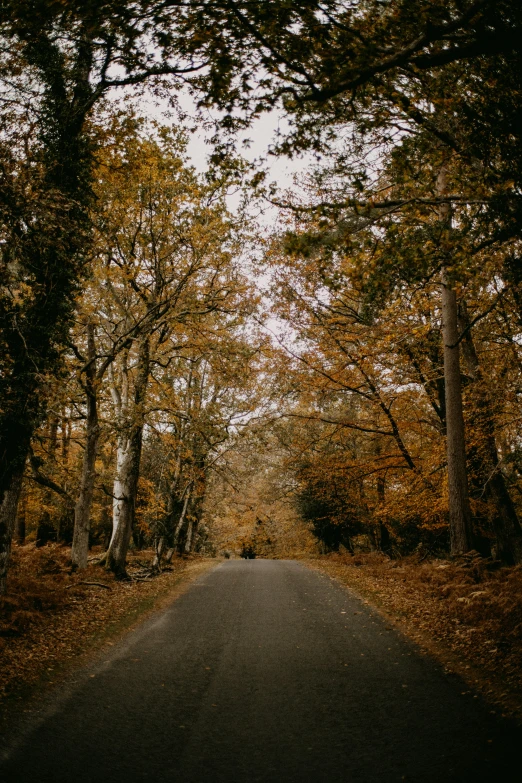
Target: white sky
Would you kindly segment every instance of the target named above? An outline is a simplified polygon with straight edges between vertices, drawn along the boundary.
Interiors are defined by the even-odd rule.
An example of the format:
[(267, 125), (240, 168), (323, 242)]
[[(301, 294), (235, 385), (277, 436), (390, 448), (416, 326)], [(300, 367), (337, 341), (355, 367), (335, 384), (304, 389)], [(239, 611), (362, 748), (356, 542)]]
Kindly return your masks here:
[[(268, 169), (267, 182), (276, 182), (279, 188), (284, 190), (292, 187), (294, 174), (304, 171), (309, 161), (306, 157), (289, 159), (281, 157), (268, 156), (268, 149), (274, 141), (277, 130), (286, 130), (286, 122), (281, 112), (274, 111), (264, 115), (239, 137), (237, 148), (239, 154), (252, 163), (259, 161)], [(209, 142), (211, 134), (202, 127), (200, 131), (194, 131), (189, 135), (188, 154), (197, 171), (204, 172), (207, 168), (207, 159), (213, 149)], [(175, 113), (168, 104), (158, 103), (156, 99), (140, 103), (138, 111), (167, 125), (176, 122)], [(279, 210), (267, 203), (262, 215), (256, 210), (255, 218), (262, 230), (274, 228), (278, 222)], [(275, 317), (269, 317), (266, 322), (269, 334), (282, 336), (287, 327)], [(182, 110), (192, 116), (196, 115), (194, 105), (188, 94), (177, 94)], [(266, 291), (270, 284), (270, 276), (267, 274), (256, 275), (256, 286)], [(232, 211), (239, 205), (240, 193), (228, 197), (228, 208)], [(250, 140), (249, 147), (242, 144), (244, 139)]]
[[(269, 170), (268, 181), (274, 181), (283, 189), (291, 186), (293, 175), (303, 170), (306, 165), (306, 159), (295, 158), (291, 160), (286, 158), (268, 156), (268, 149), (278, 129), (285, 130), (286, 122), (281, 112), (273, 111), (256, 120), (252, 127), (239, 136), (237, 148), (239, 154), (252, 163), (263, 159)], [(203, 172), (207, 167), (207, 158), (211, 153), (212, 149), (209, 141), (211, 134), (202, 127), (201, 131), (192, 132), (189, 139), (188, 152), (192, 162), (198, 171)], [(150, 100), (139, 106), (139, 111), (146, 111), (148, 115), (168, 124), (174, 122), (172, 108), (164, 104)], [(194, 105), (188, 93), (178, 93), (177, 97), (182, 109), (190, 115), (195, 115)], [(249, 146), (244, 146), (243, 141), (247, 139), (251, 141)]]

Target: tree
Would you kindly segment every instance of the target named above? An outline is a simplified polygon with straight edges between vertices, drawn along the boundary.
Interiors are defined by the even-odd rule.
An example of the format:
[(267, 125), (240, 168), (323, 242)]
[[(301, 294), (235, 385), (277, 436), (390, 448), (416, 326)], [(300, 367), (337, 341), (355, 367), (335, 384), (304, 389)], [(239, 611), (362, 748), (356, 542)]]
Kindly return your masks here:
[[(144, 429), (147, 418), (149, 388), (153, 368), (173, 365), (176, 354), (194, 340), (193, 335), (204, 330), (207, 319), (217, 312), (226, 312), (236, 307), (238, 294), (243, 287), (234, 268), (233, 255), (241, 250), (241, 219), (233, 220), (225, 209), (224, 198), (230, 181), (204, 183), (184, 161), (184, 141), (179, 134), (159, 128), (156, 138), (127, 140), (125, 148), (111, 159), (100, 187), (103, 206), (99, 219), (97, 321), (107, 335), (114, 334), (103, 365), (109, 369), (117, 444), (117, 466), (113, 489), (113, 533), (105, 558), (108, 566), (120, 576), (125, 576), (125, 559), (133, 527)], [(194, 479), (185, 495), (195, 502)]]
[[(447, 465), (440, 452), (448, 421), (441, 346), (436, 346), (442, 313), (431, 281), (451, 257), (451, 279), (458, 282), (460, 334), (448, 343), (467, 354), (473, 332), (481, 323), (483, 345), (491, 345), (486, 323), (508, 292), (494, 294), (494, 275), (503, 268), (503, 248), (492, 255), (489, 246), (479, 253), (472, 249), (481, 239), (482, 225), (468, 207), (456, 208), (450, 244), (441, 242), (440, 206), (434, 193), (432, 203), (424, 188), (431, 188), (427, 156), (413, 158), (410, 141), (405, 143), (406, 150), (380, 169), (379, 187), (390, 183), (382, 199), (399, 206), (378, 209), (375, 201), (369, 214), (341, 210), (295, 209), (295, 224), (288, 215), (270, 258), (276, 265), (274, 294), (278, 315), (288, 321), (298, 341), (294, 347), (284, 338), (281, 343), (303, 371), (291, 373), (290, 389), (298, 389), (296, 409), (288, 411), (308, 430), (308, 420), (319, 430), (295, 442), (297, 454), (316, 450), (316, 441), (341, 442), (340, 431), (362, 432), (354, 453), (347, 437), (333, 460), (325, 446), (319, 449), (320, 458), (305, 460), (307, 474), (320, 490), (316, 494), (322, 503), (328, 486), (342, 499), (338, 486), (375, 474), (379, 480), (372, 488), (371, 519), (378, 507), (395, 507), (390, 519), (417, 521), (417, 543), (422, 529), (439, 534), (444, 516), (439, 487), (435, 478)], [(515, 562), (518, 555), (518, 521), (499, 459), (496, 445), (486, 446), (474, 425), (479, 414), (484, 428), (484, 392), (474, 393), (475, 372), (463, 379), (465, 420), (470, 434), (466, 456), (472, 474), (474, 545), (487, 552), (487, 541), (493, 538), (495, 551), (505, 562)], [(386, 502), (382, 501), (383, 485), (407, 488), (397, 474), (393, 477), (383, 457), (389, 450), (386, 428), (380, 423), (381, 401), (391, 409), (395, 424), (413, 464), (416, 477), (408, 482), (413, 493), (389, 492)], [(487, 432), (499, 432), (500, 413), (489, 408)], [(370, 382), (384, 397), (375, 396), (377, 410), (368, 409)], [(401, 202), (402, 192), (415, 189), (416, 200), (407, 207)], [(340, 402), (343, 397), (362, 400), (358, 408), (348, 408)], [(474, 314), (463, 321), (462, 313), (468, 297)], [(348, 493), (338, 507), (348, 513), (352, 502)], [(396, 168), (407, 160), (410, 166), (407, 175)], [(481, 502), (485, 493), (492, 500), (488, 511)], [(468, 277), (461, 283), (463, 263), (467, 264)], [(311, 201), (317, 183), (310, 177)], [(346, 478), (329, 482), (329, 476), (342, 475)], [(390, 434), (402, 452), (392, 425)], [(461, 385), (461, 372), (458, 368), (457, 385)], [(364, 495), (370, 497), (367, 479)], [(357, 514), (361, 521), (367, 512)]]
[[(4, 508), (0, 529), (0, 590), (4, 591), (16, 503), (14, 492), (19, 485), (32, 434), (44, 417), (45, 406), (43, 377), (58, 372), (81, 281), (88, 269), (88, 250), (91, 239), (92, 174), (94, 165), (94, 135), (90, 124), (94, 108), (111, 88), (141, 83), (157, 75), (181, 75), (199, 68), (195, 61), (176, 62), (146, 54), (147, 44), (162, 32), (154, 28), (154, 8), (158, 3), (80, 2), (64, 6), (51, 0), (41, 0), (29, 6), (15, 2), (3, 4), (0, 20), (3, 49), (2, 75), (8, 97), (4, 119), (9, 131), (6, 150), (3, 172), (6, 182), (2, 227), (4, 275), (0, 314), (0, 327), (5, 359), (0, 390), (0, 507)], [(31, 95), (28, 108), (24, 98)]]
[[(462, 5), (419, 1), (413, 4), (369, 2), (356, 5), (357, 9), (333, 2), (272, 4), (269, 11), (254, 3), (224, 3), (206, 17), (210, 24), (228, 11), (232, 13), (232, 32), (227, 40), (232, 62), (243, 64), (243, 80), (236, 92), (212, 95), (221, 108), (240, 107), (254, 115), (280, 102), (292, 124), (290, 133), (280, 139), (276, 151), (292, 154), (308, 148), (335, 160), (337, 185), (315, 204), (318, 216), (328, 211), (333, 219), (351, 207), (359, 215), (401, 208), (398, 200), (378, 198), (364, 159), (365, 135), (370, 133), (377, 146), (401, 148), (405, 134), (418, 134), (458, 160), (462, 190), (433, 194), (441, 209), (457, 202), (470, 205), (479, 198), (483, 206), (483, 242), (505, 241), (520, 235), (518, 184), (521, 158), (512, 143), (520, 134), (516, 119), (520, 55), (517, 42), (522, 20), (518, 4), (483, 2)], [(453, 552), (459, 553), (472, 547), (464, 461), (464, 434), (460, 407), (456, 299), (452, 291), (453, 281), (446, 275), (443, 282), (444, 332), (453, 332), (452, 342), (445, 341), (448, 445)], [(509, 142), (498, 138), (498, 116), (505, 125)], [(236, 124), (229, 112), (226, 119), (232, 125)], [(403, 207), (412, 196), (405, 193)], [(498, 86), (503, 87), (499, 103)], [(337, 184), (344, 175), (344, 187)]]
[(163, 512), (153, 520), (153, 530), (156, 540), (156, 567), (160, 566), (165, 547), (187, 553), (197, 544), (197, 534), (201, 527), (204, 505), (211, 476), (223, 469), (230, 446), (254, 413), (261, 397), (259, 385), (259, 336), (248, 326), (248, 319), (257, 306), (256, 298), (244, 279), (244, 287), (230, 292), (232, 296), (240, 295), (243, 301), (227, 312), (217, 310), (201, 322), (199, 332), (181, 351), (162, 380), (160, 392), (167, 418), (163, 420), (163, 427), (168, 422), (170, 434), (168, 453), (163, 456), (164, 468), (158, 490), (163, 499)]

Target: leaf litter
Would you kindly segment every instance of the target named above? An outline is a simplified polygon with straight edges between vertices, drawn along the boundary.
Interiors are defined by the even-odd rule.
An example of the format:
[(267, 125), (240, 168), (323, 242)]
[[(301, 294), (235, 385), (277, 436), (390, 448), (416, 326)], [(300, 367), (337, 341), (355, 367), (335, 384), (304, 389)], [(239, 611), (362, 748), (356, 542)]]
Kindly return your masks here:
[(68, 548), (54, 544), (38, 549), (31, 545), (14, 548), (8, 584), (8, 593), (0, 598), (0, 704), (25, 697), (34, 685), (45, 686), (59, 681), (68, 665), (80, 661), (83, 654), (97, 649), (128, 629), (149, 611), (158, 608), (164, 599), (172, 600), (174, 591), (181, 582), (187, 582), (198, 573), (212, 565), (212, 561), (195, 556), (173, 559), (171, 565), (154, 578), (143, 579), (143, 574), (153, 556), (153, 551), (130, 552), (128, 563), (129, 581), (118, 581), (100, 565), (90, 563), (87, 569), (75, 573), (71, 572)]
[(309, 565), (322, 571), (346, 585), (375, 606), (405, 634), (440, 661), (447, 671), (455, 672), (476, 692), (480, 692), (492, 706), (494, 710), (522, 721), (522, 566), (502, 567), (499, 563), (472, 553), (451, 561), (436, 560), (420, 562), (417, 555), (394, 561), (379, 553), (332, 554), (308, 561)]

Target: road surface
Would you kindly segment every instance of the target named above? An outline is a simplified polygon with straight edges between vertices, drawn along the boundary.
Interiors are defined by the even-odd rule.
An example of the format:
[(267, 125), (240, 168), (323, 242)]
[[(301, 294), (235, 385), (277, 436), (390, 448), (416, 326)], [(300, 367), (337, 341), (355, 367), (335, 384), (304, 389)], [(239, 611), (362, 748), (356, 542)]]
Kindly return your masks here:
[(226, 561), (200, 578), (165, 611), (147, 621), (88, 669), (77, 675), (19, 742), (0, 771), (2, 783), (200, 783), (295, 782), (390, 783), (397, 781), (508, 783), (522, 779), (518, 758), (516, 770), (509, 763), (521, 746), (515, 730), (497, 720), (479, 699), (461, 695), (462, 683), (422, 655), (364, 603), (329, 578), (292, 561)]

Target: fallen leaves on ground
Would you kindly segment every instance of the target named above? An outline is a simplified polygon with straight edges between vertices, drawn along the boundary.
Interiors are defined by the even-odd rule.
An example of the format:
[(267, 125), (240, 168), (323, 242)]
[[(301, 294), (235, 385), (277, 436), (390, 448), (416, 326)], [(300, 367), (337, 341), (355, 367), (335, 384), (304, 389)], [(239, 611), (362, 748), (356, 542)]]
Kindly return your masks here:
[(491, 702), (499, 706), (502, 712), (522, 719), (522, 570), (520, 566), (504, 568), (473, 553), (454, 561), (419, 562), (417, 556), (394, 561), (379, 553), (355, 554), (333, 554), (311, 561), (310, 565), (318, 568), (349, 586), (383, 610), (413, 640), (433, 654), (449, 669), (456, 672)]
[[(87, 651), (95, 649), (113, 636), (125, 630), (145, 612), (160, 603), (162, 598), (170, 595), (186, 571), (206, 567), (211, 561), (175, 558), (169, 567), (155, 578), (143, 581), (118, 581), (101, 566), (91, 564), (81, 572), (71, 573), (68, 549), (57, 545), (35, 549), (34, 544), (14, 549), (7, 595), (0, 597), (0, 700), (23, 687), (40, 681), (55, 682), (63, 673), (63, 666)], [(143, 567), (152, 561), (153, 551), (141, 551), (130, 554), (128, 569), (130, 576), (143, 573)]]

